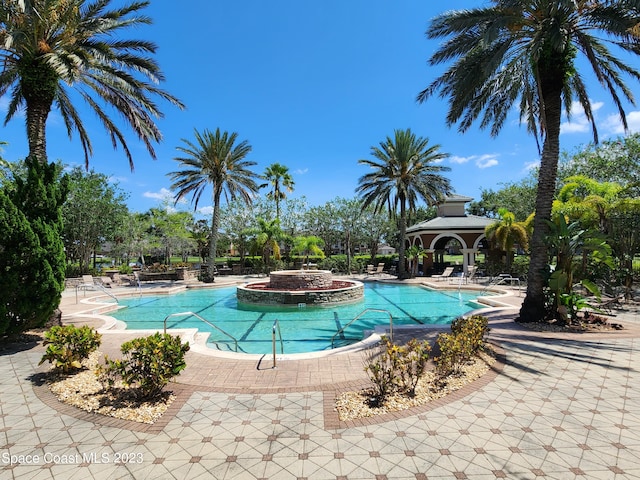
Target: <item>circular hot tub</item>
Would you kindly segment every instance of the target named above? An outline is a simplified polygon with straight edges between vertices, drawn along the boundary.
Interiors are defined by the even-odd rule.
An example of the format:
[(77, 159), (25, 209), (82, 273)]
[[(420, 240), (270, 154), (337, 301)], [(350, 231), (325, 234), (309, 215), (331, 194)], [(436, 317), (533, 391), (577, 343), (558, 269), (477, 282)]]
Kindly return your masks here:
[(237, 298), (239, 303), (265, 305), (296, 305), (305, 304), (309, 305), (351, 302), (361, 300), (364, 296), (364, 285), (360, 282), (352, 280), (336, 280), (330, 271), (324, 270), (286, 270), (271, 272), (269, 281), (250, 283), (246, 285), (237, 287)]

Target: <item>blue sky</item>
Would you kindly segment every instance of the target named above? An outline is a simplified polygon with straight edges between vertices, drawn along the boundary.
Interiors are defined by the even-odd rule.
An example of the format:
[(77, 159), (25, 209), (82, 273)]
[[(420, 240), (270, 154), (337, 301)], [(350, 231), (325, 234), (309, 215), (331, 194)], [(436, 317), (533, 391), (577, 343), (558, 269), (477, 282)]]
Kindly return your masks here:
[[(152, 161), (145, 148), (132, 137), (129, 145), (134, 154), (135, 170), (132, 174), (123, 151), (115, 151), (90, 112), (84, 117), (96, 150), (89, 167), (108, 175), (130, 194), (129, 207), (136, 212), (158, 206), (171, 185), (167, 173), (176, 170), (179, 164), (173, 160), (183, 139), (193, 139), (194, 129), (235, 131), (254, 148), (249, 158), (257, 163), (255, 170), (261, 174), (270, 163), (278, 162), (288, 166), (296, 182), (292, 197), (305, 196), (312, 206), (340, 197), (353, 198), (359, 177), (368, 171), (357, 160), (370, 157), (370, 149), (396, 130), (410, 128), (452, 156), (443, 163), (453, 169), (447, 175), (457, 193), (478, 198), (482, 188), (499, 188), (500, 183), (520, 180), (539, 159), (534, 138), (528, 135), (515, 114), (496, 139), (475, 126), (463, 135), (445, 125), (446, 103), (436, 98), (419, 105), (414, 99), (443, 69), (428, 66), (427, 61), (438, 45), (424, 36), (429, 20), (442, 11), (484, 5), (481, 1), (455, 0), (445, 3), (420, 0), (327, 0), (320, 2), (293, 0), (248, 0), (226, 1), (194, 0), (177, 7), (175, 2), (153, 0), (145, 12), (155, 23), (128, 33), (131, 37), (153, 40), (158, 46), (157, 59), (167, 79), (161, 86), (182, 100), (187, 107), (183, 112), (167, 104), (161, 107), (166, 116), (158, 122), (165, 138), (156, 148), (158, 159)], [(83, 153), (77, 139), (70, 141), (58, 114), (52, 111), (48, 125), (48, 151), (50, 160), (60, 160), (69, 165), (84, 164)], [(595, 108), (601, 140), (623, 133), (607, 94), (594, 82), (589, 93)], [(0, 139), (9, 142), (2, 153), (6, 160), (23, 159), (27, 152), (23, 118), (15, 118), (3, 130)], [(591, 140), (590, 129), (579, 111), (574, 111), (571, 123), (563, 123), (561, 147), (569, 152)], [(631, 131), (640, 131), (640, 107), (626, 106)], [(637, 97), (640, 86), (628, 80)], [(200, 207), (210, 206), (211, 202), (202, 197)], [(6, 109), (6, 99), (0, 99), (0, 109)]]

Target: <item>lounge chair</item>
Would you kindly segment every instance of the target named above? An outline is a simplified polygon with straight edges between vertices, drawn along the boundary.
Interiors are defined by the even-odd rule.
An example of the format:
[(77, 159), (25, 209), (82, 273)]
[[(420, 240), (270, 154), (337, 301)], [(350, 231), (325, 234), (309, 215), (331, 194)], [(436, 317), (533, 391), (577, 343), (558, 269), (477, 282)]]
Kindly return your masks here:
[(436, 275), (432, 275), (431, 278), (436, 278), (434, 279), (442, 280), (450, 278), (453, 273), (454, 269), (454, 267), (446, 267), (442, 274)]
[(370, 274), (375, 275), (384, 273), (383, 271), (385, 263), (379, 263), (375, 270)]
[(477, 273), (477, 267), (476, 265), (472, 265), (467, 268), (467, 273), (463, 274), (464, 282), (467, 283), (474, 280)]
[(369, 275), (373, 274), (375, 270), (375, 266), (371, 264), (368, 264), (366, 268), (366, 274)]
[(82, 275), (81, 279), (81, 283), (77, 286), (77, 289), (82, 290), (96, 290), (97, 286), (92, 275)]

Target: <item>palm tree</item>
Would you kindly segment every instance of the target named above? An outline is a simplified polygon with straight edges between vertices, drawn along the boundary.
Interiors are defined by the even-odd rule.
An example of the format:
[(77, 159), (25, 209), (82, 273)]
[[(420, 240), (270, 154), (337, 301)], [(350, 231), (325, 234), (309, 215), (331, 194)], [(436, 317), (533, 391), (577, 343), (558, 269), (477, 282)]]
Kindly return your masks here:
[(623, 81), (623, 74), (639, 79), (640, 74), (628, 59), (621, 60), (612, 54), (608, 45), (616, 45), (624, 51), (638, 54), (640, 50), (638, 23), (640, 4), (635, 0), (605, 1), (581, 0), (493, 0), (489, 7), (447, 12), (432, 20), (427, 32), (429, 39), (448, 38), (431, 57), (430, 64), (435, 65), (454, 60), (454, 64), (417, 96), (420, 103), (437, 93), (442, 97), (449, 97), (449, 109), (446, 120), (450, 126), (459, 122), (459, 131), (464, 132), (478, 119), (482, 128), (490, 127), (491, 135), (497, 135), (514, 106), (520, 110), (520, 118), (539, 142), (543, 142), (538, 180), (527, 292), (519, 317), (522, 322), (539, 321), (544, 315), (545, 296), (544, 291), (548, 249), (544, 239), (548, 232), (558, 164), (560, 124), (563, 105), (570, 115), (572, 102), (577, 99), (591, 125), (594, 139), (597, 143), (597, 130), (586, 86), (577, 67), (578, 54), (582, 55), (593, 70), (603, 89), (609, 92), (625, 128), (627, 124), (622, 103), (623, 98), (633, 102), (632, 94)]
[(286, 199), (286, 194), (283, 189), (289, 192), (293, 192), (294, 188), (294, 181), (287, 167), (278, 163), (273, 163), (267, 167), (262, 177), (269, 182), (266, 184), (260, 185), (260, 189), (270, 184), (273, 189), (267, 194), (267, 198), (274, 200), (276, 205), (276, 218), (280, 219), (280, 201)]
[(324, 245), (324, 241), (319, 237), (311, 235), (312, 236), (302, 236), (294, 238), (294, 245), (293, 252), (301, 254), (305, 256), (304, 264), (309, 268), (309, 256), (313, 254), (324, 258), (324, 253), (322, 248)]
[(262, 250), (262, 255), (264, 266), (267, 271), (269, 268), (269, 262), (272, 254), (275, 260), (281, 260), (280, 249), (280, 241), (284, 239), (284, 235), (280, 227), (279, 221), (277, 218), (269, 221), (262, 218), (257, 218), (258, 226), (255, 230), (256, 235), (255, 240), (258, 248)]
[(110, 136), (114, 148), (121, 145), (133, 170), (133, 158), (123, 133), (101, 104), (114, 108), (124, 119), (145, 145), (154, 159), (155, 153), (152, 143), (160, 141), (162, 136), (153, 119), (163, 117), (152, 97), (158, 97), (182, 108), (180, 101), (157, 87), (163, 76), (158, 66), (150, 56), (156, 49), (155, 45), (147, 41), (114, 38), (121, 30), (151, 23), (149, 18), (138, 13), (150, 3), (141, 1), (107, 11), (110, 0), (97, 0), (91, 3), (85, 0), (11, 0), (0, 3), (0, 56), (3, 68), (0, 74), (0, 96), (9, 93), (9, 104), (5, 118), (5, 124), (21, 111), (25, 110), (29, 154), (43, 163), (47, 163), (46, 142), (46, 122), (52, 108), (56, 106), (71, 137), (74, 130), (78, 133), (84, 152), (86, 166), (93, 151), (89, 135), (76, 108), (72, 103), (68, 87), (73, 88), (97, 116)]
[(249, 205), (258, 189), (255, 179), (259, 176), (249, 169), (257, 163), (245, 160), (252, 148), (246, 140), (236, 144), (238, 133), (221, 132), (219, 128), (213, 133), (206, 129), (202, 134), (195, 129), (195, 143), (182, 138), (186, 146), (176, 148), (187, 156), (173, 158), (178, 161), (182, 170), (172, 172), (168, 174), (173, 182), (171, 189), (176, 190), (175, 201), (177, 202), (190, 193), (194, 209), (197, 209), (200, 198), (205, 189), (211, 184), (212, 190), (213, 210), (211, 226), (211, 235), (209, 255), (209, 268), (213, 270), (215, 263), (220, 217), (220, 205), (223, 195), (226, 202), (239, 198)]
[(498, 212), (500, 219), (493, 223), (485, 227), (485, 234), (492, 246), (506, 252), (506, 268), (509, 273), (513, 258), (513, 247), (517, 242), (523, 249), (527, 249), (529, 240), (526, 225), (522, 222), (515, 222), (515, 215), (511, 212), (504, 208), (500, 208)]
[(372, 147), (370, 154), (378, 160), (360, 160), (359, 163), (369, 166), (373, 171), (360, 177), (356, 192), (362, 195), (363, 201), (362, 210), (366, 209), (369, 205), (373, 205), (375, 213), (380, 213), (386, 206), (391, 213), (396, 213), (399, 206), (400, 231), (398, 276), (402, 279), (406, 277), (405, 260), (405, 240), (407, 224), (407, 209), (414, 212), (420, 198), (430, 206), (435, 204), (451, 191), (449, 180), (439, 174), (451, 169), (436, 163), (450, 156), (439, 151), (440, 145), (429, 146), (429, 139), (415, 136), (409, 128), (405, 130), (395, 130), (393, 138), (388, 137), (376, 147)]
[(410, 265), (410, 272), (412, 276), (417, 276), (419, 272), (419, 264), (420, 258), (426, 254), (426, 250), (420, 245), (414, 244), (406, 249), (406, 255), (409, 261)]

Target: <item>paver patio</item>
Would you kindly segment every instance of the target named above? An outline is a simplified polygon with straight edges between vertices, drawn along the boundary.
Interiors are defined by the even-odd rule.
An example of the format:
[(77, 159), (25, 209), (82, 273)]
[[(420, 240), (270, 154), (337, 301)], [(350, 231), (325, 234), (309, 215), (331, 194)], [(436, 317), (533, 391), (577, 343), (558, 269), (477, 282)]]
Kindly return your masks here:
[[(80, 412), (57, 401), (37, 379), (43, 347), (34, 344), (0, 351), (0, 479), (255, 479), (456, 479), (537, 478), (560, 479), (640, 479), (640, 386), (639, 360), (640, 318), (636, 312), (619, 313), (617, 321), (624, 324), (626, 330), (602, 333), (574, 334), (535, 333), (521, 328), (512, 321), (517, 309), (499, 311), (492, 314), (490, 339), (503, 347), (506, 361), (498, 372), (491, 372), (466, 390), (434, 404), (383, 417), (349, 423), (340, 422), (332, 410), (333, 398), (340, 389), (359, 388), (367, 383), (359, 352), (316, 359), (282, 361), (275, 370), (254, 361), (232, 360), (189, 352), (187, 368), (172, 387), (179, 397), (161, 421), (150, 427)], [(103, 335), (103, 351), (115, 350), (127, 335)], [(67, 295), (68, 311), (75, 308)]]

